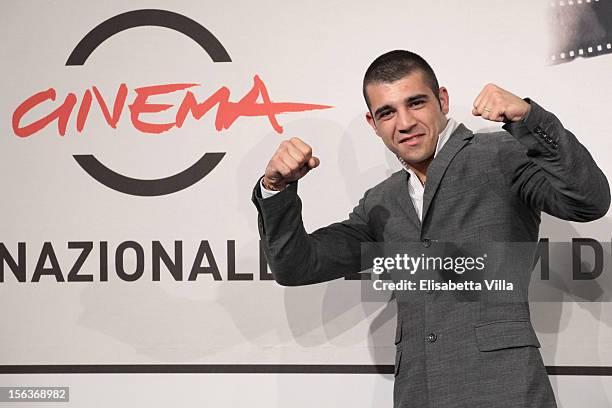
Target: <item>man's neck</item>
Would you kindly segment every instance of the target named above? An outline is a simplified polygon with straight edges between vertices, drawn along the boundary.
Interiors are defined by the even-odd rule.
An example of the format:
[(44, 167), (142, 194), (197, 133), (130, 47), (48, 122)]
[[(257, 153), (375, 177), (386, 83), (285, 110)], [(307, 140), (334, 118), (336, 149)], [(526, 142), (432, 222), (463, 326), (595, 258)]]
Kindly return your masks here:
[(410, 164), (406, 163), (407, 166), (414, 171), (422, 185), (424, 186), (426, 181), (427, 170), (429, 166), (433, 159), (433, 154), (431, 157), (419, 163), (414, 164)]

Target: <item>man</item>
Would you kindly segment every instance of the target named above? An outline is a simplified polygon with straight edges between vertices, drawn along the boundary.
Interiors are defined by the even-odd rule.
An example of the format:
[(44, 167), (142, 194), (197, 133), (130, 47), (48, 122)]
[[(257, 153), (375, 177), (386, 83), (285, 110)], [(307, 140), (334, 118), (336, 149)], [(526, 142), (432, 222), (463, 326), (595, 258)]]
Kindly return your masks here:
[[(537, 242), (541, 211), (571, 221), (590, 221), (604, 216), (611, 202), (608, 182), (587, 151), (556, 117), (529, 99), (524, 100), (492, 84), (486, 85), (474, 102), (472, 113), (490, 121), (505, 122), (504, 131), (486, 134), (474, 134), (464, 126), (446, 117), (449, 109), (449, 92), (439, 85), (432, 69), (419, 55), (406, 51), (392, 51), (377, 58), (366, 71), (363, 88), (368, 110), (365, 119), (405, 168), (367, 191), (348, 219), (306, 234), (301, 219), (301, 202), (297, 194), (297, 181), (320, 164), (310, 147), (298, 138), (283, 141), (266, 167), (265, 174), (253, 191), (253, 200), (259, 212), (259, 227), (270, 268), (277, 282), (283, 285), (301, 285), (331, 280), (360, 270), (361, 242), (421, 242), (425, 249), (435, 241), (456, 242), (477, 241), (518, 242)], [(555, 400), (538, 348), (539, 344), (531, 324), (526, 293), (528, 284), (518, 289), (522, 302), (493, 302), (484, 298), (477, 302), (458, 302), (454, 294), (429, 291), (398, 304), (397, 348), (394, 393), (394, 407), (555, 407)], [(514, 259), (501, 259), (510, 265)]]

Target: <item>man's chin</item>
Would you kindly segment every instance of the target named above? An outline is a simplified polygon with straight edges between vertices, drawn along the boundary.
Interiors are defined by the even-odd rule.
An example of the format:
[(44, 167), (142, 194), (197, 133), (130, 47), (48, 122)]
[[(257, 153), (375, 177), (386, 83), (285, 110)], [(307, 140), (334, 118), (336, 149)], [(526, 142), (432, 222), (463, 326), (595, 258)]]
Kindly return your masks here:
[(409, 155), (411, 156), (401, 156), (403, 159), (405, 163), (412, 165), (417, 165), (421, 164), (429, 159), (425, 156), (415, 156)]
[(433, 157), (433, 154), (429, 155), (404, 155), (400, 156), (406, 164), (413, 166), (421, 166), (426, 163), (431, 161)]

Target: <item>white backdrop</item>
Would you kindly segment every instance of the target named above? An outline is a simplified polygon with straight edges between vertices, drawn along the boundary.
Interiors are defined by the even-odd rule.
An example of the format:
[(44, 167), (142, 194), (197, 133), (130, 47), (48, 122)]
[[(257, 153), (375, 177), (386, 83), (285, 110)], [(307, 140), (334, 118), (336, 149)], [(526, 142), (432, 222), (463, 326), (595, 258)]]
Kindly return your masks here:
[[(493, 129), (490, 123), (471, 116), (471, 104), (483, 85), (491, 81), (521, 96), (529, 96), (558, 116), (585, 144), (609, 179), (612, 175), (609, 110), (612, 100), (611, 54), (549, 66), (550, 2), (473, 0), (468, 3), (441, 1), (332, 2), (228, 1), (107, 1), (103, 2), (35, 1), (5, 2), (0, 5), (1, 71), (0, 171), (3, 190), (0, 242), (17, 261), (18, 243), (25, 243), (26, 282), (18, 282), (6, 263), (0, 289), (0, 365), (223, 364), (392, 365), (395, 304), (361, 303), (358, 282), (338, 281), (308, 287), (284, 288), (261, 278), (255, 207), (250, 202), (251, 189), (281, 139), (296, 136), (311, 144), (322, 165), (299, 184), (307, 230), (345, 218), (365, 190), (399, 167), (365, 122), (361, 86), (364, 71), (375, 57), (391, 49), (411, 49), (427, 59), (450, 94), (451, 116), (475, 130)], [(0, 385), (71, 385), (71, 406), (166, 406), (180, 395), (181, 406), (345, 406), (391, 406), (392, 376), (380, 374), (53, 374), (0, 374)], [(263, 80), (272, 101), (328, 105), (333, 108), (279, 114), (276, 118), (285, 131), (277, 134), (266, 116), (240, 117), (226, 130), (215, 130), (216, 107), (198, 121), (189, 115), (182, 127), (158, 134), (141, 133), (130, 121), (130, 108), (139, 87), (177, 83), (201, 84), (190, 89), (201, 102), (225, 85), (230, 91), (230, 101), (237, 102), (252, 88), (255, 74)], [(612, 306), (608, 303), (533, 303), (532, 315), (547, 366), (612, 366)], [(208, 29), (226, 49), (233, 62), (214, 63), (199, 45), (179, 32), (160, 27), (136, 27), (114, 35), (96, 49), (83, 66), (66, 66), (66, 60), (77, 43), (98, 24), (121, 13), (145, 8), (166, 10), (184, 15)], [(179, 172), (196, 162), (205, 152), (227, 152), (217, 167), (196, 184), (172, 194), (142, 198), (105, 187), (82, 170), (72, 155), (92, 154), (115, 172), (142, 179), (163, 178)], [(54, 87), (58, 98), (43, 103), (22, 118), (23, 125), (36, 120), (58, 107), (70, 91), (78, 100), (63, 137), (54, 122), (25, 139), (15, 135), (11, 120), (16, 108), (30, 96)], [(572, 407), (589, 397), (591, 407), (609, 406), (610, 377), (551, 377), (561, 406)], [(65, 279), (81, 251), (68, 247), (68, 242), (91, 242), (92, 248), (79, 273), (93, 276), (93, 282), (58, 282), (54, 276), (42, 276), (39, 282), (31, 282), (45, 241), (51, 244)], [(610, 241), (610, 217), (588, 224), (567, 223), (544, 215), (540, 235), (559, 242), (581, 237)], [(85, 91), (95, 85), (111, 107), (119, 84), (126, 83), (129, 95), (115, 130), (107, 124), (94, 97), (83, 132), (76, 131), (76, 115)], [(115, 250), (129, 240), (144, 248), (143, 276), (132, 282), (121, 280), (115, 271)], [(182, 242), (183, 280), (176, 282), (162, 263), (160, 281), (153, 280), (152, 242), (156, 241), (174, 258), (175, 241)], [(186, 91), (151, 97), (150, 102), (176, 105), (163, 112), (141, 115), (140, 119), (155, 123), (172, 122)], [(210, 267), (212, 253), (221, 279), (208, 272), (188, 280), (202, 240), (211, 246), (200, 265)], [(235, 272), (253, 274), (252, 281), (229, 281), (228, 272), (235, 260)], [(131, 274), (138, 265), (133, 251), (127, 250), (124, 259), (125, 270)], [(108, 281), (100, 281), (101, 258), (108, 258)], [(44, 267), (53, 267), (52, 259), (43, 256)]]

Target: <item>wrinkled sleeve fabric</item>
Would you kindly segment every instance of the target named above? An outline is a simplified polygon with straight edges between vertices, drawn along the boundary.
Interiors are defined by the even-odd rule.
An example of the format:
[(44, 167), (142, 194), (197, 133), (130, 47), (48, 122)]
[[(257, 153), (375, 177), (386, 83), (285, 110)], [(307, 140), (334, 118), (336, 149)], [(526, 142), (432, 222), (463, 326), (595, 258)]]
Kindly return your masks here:
[[(541, 211), (561, 219), (580, 222), (592, 221), (602, 217), (607, 213), (610, 205), (610, 189), (608, 181), (587, 150), (569, 130), (565, 129), (557, 117), (530, 99), (525, 99), (532, 105), (529, 114), (523, 121), (505, 124), (503, 128), (512, 136), (502, 140), (498, 153), (499, 163), (513, 191), (518, 194), (524, 203), (533, 209)], [(517, 148), (517, 140), (523, 148)]]
[(374, 241), (368, 225), (367, 204), (367, 192), (350, 214), (347, 220), (321, 228), (309, 234), (305, 230), (302, 219), (302, 204), (297, 192), (298, 182), (292, 183), (282, 191), (269, 198), (262, 198), (259, 181), (253, 190), (252, 199), (258, 211), (258, 224), (259, 232), (270, 269), (276, 281), (283, 286), (296, 286), (324, 282), (356, 273), (361, 270), (361, 243)]

